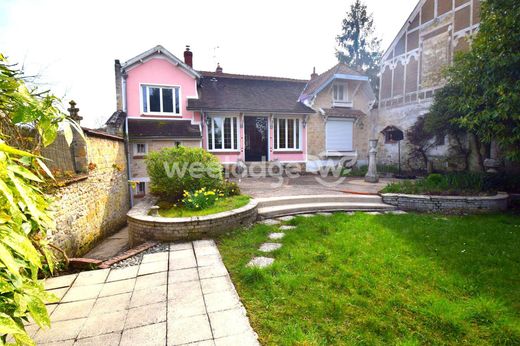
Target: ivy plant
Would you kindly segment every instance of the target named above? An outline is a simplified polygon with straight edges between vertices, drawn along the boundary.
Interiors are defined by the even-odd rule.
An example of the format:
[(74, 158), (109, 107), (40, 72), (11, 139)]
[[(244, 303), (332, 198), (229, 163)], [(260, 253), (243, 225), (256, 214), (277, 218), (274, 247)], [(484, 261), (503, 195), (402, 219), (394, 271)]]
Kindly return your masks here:
[(30, 89), (22, 73), (7, 62), (4, 56), (0, 53), (0, 344), (35, 345), (25, 330), (24, 325), (31, 321), (42, 327), (50, 327), (50, 321), (45, 304), (56, 300), (55, 296), (46, 292), (41, 279), (45, 272), (52, 272), (54, 268), (54, 259), (47, 240), (47, 232), (55, 227), (53, 217), (49, 210), (50, 200), (44, 193), (45, 181), (53, 178), (43, 159), (38, 155), (41, 148), (53, 142), (61, 128), (64, 132), (66, 139), (70, 141), (72, 132), (71, 125), (80, 131), (79, 126), (69, 120), (58, 108), (59, 100), (48, 92), (40, 93), (35, 88)]

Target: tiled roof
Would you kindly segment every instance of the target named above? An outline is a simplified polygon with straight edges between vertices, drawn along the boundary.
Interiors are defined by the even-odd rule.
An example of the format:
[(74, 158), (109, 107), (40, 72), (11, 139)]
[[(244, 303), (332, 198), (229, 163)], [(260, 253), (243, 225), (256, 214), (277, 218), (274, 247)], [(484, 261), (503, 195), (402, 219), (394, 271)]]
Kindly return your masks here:
[(187, 110), (221, 111), (261, 112), (278, 113), (291, 113), (310, 114), (315, 112), (297, 100), (305, 86), (307, 81), (276, 77), (252, 76), (210, 72), (200, 72), (203, 76), (200, 85), (200, 89), (199, 99), (189, 99)]
[(365, 75), (350, 68), (346, 64), (342, 63), (339, 63), (333, 67), (325, 72), (310, 80), (301, 95), (301, 99), (303, 99), (310, 95), (314, 94), (319, 88), (336, 74), (354, 75), (355, 76), (364, 77)]
[(201, 139), (201, 134), (200, 129), (198, 125), (192, 125), (190, 120), (166, 120), (144, 119), (133, 119), (129, 118), (128, 123), (128, 130), (130, 138), (166, 137), (171, 138), (186, 138)]
[(325, 109), (321, 109), (324, 111), (326, 116), (337, 117), (354, 118), (358, 118), (366, 115), (365, 113), (360, 110), (351, 108), (323, 108)]

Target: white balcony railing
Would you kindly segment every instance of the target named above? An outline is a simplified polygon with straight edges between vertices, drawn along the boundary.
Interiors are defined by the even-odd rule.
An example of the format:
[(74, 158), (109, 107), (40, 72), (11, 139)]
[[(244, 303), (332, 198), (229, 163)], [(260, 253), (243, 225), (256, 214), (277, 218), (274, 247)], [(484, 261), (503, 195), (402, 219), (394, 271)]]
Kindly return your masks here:
[(353, 106), (353, 102), (351, 101), (343, 101), (333, 100), (333, 107), (337, 107), (352, 108)]

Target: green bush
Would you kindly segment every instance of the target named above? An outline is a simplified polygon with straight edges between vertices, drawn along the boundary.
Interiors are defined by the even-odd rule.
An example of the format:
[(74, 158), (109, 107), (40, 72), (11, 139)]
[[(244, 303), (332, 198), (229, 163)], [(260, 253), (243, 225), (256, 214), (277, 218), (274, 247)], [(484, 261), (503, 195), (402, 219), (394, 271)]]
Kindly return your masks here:
[(235, 196), (240, 195), (241, 191), (240, 192), (240, 187), (235, 182), (231, 182), (227, 180), (225, 181), (224, 181), (220, 190), (224, 195), (226, 197)]
[(150, 184), (151, 192), (159, 197), (163, 200), (174, 202), (179, 201), (183, 196), (184, 191), (195, 191), (205, 188), (208, 190), (216, 190), (222, 187), (223, 181), (222, 166), (217, 157), (200, 148), (190, 148), (181, 146), (179, 147), (165, 148), (159, 151), (149, 153), (146, 158), (147, 169), (150, 179)]
[(415, 181), (405, 181), (389, 184), (380, 192), (388, 193), (425, 194), (438, 195), (470, 195), (493, 194), (499, 191), (509, 191), (514, 192), (520, 190), (520, 179), (516, 175), (480, 173), (474, 172), (456, 172), (458, 173), (436, 174), (431, 174), (424, 179), (419, 179)]

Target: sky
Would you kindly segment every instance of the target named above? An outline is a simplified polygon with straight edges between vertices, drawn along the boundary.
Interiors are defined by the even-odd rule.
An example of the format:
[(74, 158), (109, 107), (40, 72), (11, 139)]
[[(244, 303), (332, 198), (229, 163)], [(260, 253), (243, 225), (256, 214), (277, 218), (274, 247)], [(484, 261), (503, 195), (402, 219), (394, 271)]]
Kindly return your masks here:
[[(185, 45), (189, 44), (193, 53), (194, 68), (198, 70), (214, 70), (218, 61), (226, 72), (308, 79), (314, 66), (318, 74), (335, 65), (336, 36), (341, 32), (341, 23), (353, 0), (285, 0), (240, 1), (222, 0), (185, 0), (145, 0), (0, 0), (0, 52), (7, 56), (10, 63), (17, 63), (29, 75), (35, 75), (42, 90), (49, 89), (66, 103), (72, 99), (76, 101), (85, 126), (94, 128), (102, 125), (115, 109), (114, 58), (123, 62), (159, 44), (182, 59)], [(419, 0), (365, 0), (369, 12), (373, 12), (376, 34), (382, 40), (382, 49), (386, 50)]]

